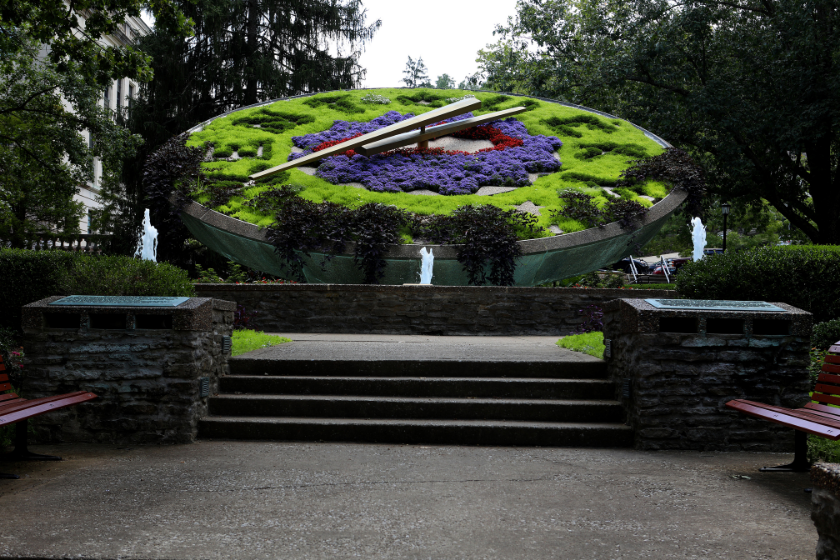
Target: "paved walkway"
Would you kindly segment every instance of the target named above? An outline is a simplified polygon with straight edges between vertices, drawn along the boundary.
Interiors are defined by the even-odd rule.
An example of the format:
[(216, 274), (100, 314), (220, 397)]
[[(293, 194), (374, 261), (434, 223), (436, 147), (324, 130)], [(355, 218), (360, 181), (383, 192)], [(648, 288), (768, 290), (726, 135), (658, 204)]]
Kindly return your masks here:
[(445, 336), (294, 333), (269, 333), (291, 338), (293, 342), (255, 351), (247, 354), (248, 358), (273, 359), (282, 358), (332, 360), (368, 360), (372, 361), (395, 360), (421, 361), (426, 360), (514, 361), (595, 362), (599, 360), (585, 354), (558, 347), (556, 343), (560, 336)]
[(20, 480), (0, 480), (3, 528), (0, 532), (0, 556), (36, 558), (157, 558), (178, 559), (325, 558), (604, 559), (650, 558), (813, 559), (817, 536), (809, 517), (808, 475), (757, 473), (758, 466), (783, 462), (790, 457), (776, 454), (669, 452), (548, 448), (518, 448), (268, 443), (207, 441), (191, 445), (118, 448), (107, 446), (37, 446), (34, 451), (64, 454), (62, 463), (2, 464), (0, 469), (26, 475)]

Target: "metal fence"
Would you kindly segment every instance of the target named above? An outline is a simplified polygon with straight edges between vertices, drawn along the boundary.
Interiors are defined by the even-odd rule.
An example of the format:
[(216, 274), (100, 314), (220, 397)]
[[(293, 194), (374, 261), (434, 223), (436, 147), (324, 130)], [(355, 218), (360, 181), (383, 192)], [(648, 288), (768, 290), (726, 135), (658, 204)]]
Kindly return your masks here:
[[(102, 247), (111, 236), (98, 234), (56, 234), (47, 236), (40, 236), (24, 241), (23, 248), (36, 251), (51, 250), (59, 250), (98, 255), (103, 253)], [(8, 248), (12, 246), (12, 242), (5, 240), (0, 240), (0, 247)]]

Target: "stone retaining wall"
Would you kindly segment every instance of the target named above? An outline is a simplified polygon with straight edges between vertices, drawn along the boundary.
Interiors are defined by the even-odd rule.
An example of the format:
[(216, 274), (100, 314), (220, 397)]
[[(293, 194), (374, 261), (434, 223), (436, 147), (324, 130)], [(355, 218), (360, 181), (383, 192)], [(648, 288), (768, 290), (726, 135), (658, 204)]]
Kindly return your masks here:
[(644, 298), (673, 296), (673, 291), (659, 290), (553, 288), (351, 285), (341, 284), (290, 284), (268, 285), (196, 284), (198, 296), (218, 298), (242, 304), (247, 313), (257, 312), (253, 321), (257, 328), (270, 332), (385, 334), (478, 335), (567, 335), (583, 321), (579, 310), (590, 305), (602, 307), (609, 301), (629, 295)]
[(809, 401), (810, 383), (808, 373), (811, 314), (785, 304), (774, 303), (787, 311), (782, 313), (658, 309), (643, 300), (625, 299), (612, 302), (605, 308), (605, 339), (609, 341), (608, 372), (627, 411), (628, 423), (635, 429), (635, 447), (639, 449), (684, 449), (738, 451), (793, 451), (793, 429), (751, 417), (727, 408), (724, 403), (734, 399), (745, 399), (794, 408), (802, 406)]
[(198, 419), (206, 414), (206, 397), (201, 396), (201, 379), (207, 378), (210, 394), (217, 392), (218, 377), (226, 373), (228, 354), (223, 337), (229, 337), (232, 331), (234, 303), (194, 297), (176, 308), (64, 307), (47, 307), (57, 296), (27, 305), (23, 309), (24, 343), (26, 355), (22, 392), (28, 399), (80, 390), (96, 392), (98, 399), (32, 418), (31, 422), (38, 442), (102, 442), (123, 444), (190, 442), (196, 437)]

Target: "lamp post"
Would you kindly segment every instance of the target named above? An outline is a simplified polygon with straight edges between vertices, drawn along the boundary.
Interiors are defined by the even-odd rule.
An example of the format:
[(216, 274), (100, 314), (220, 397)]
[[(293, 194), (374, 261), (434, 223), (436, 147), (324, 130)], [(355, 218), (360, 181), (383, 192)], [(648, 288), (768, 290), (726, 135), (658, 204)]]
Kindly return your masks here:
[(723, 217), (723, 252), (725, 253), (726, 249), (727, 229), (727, 218), (731, 208), (729, 202), (725, 202), (721, 204), (721, 209)]

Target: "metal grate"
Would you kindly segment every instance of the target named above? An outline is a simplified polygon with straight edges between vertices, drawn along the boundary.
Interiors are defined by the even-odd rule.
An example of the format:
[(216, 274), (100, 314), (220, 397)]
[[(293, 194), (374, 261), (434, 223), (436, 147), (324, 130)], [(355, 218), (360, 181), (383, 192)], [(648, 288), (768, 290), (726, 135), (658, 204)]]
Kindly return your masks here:
[(232, 348), (232, 338), (229, 336), (223, 336), (222, 339), (222, 350), (223, 354), (228, 354), (231, 352)]
[(200, 377), (199, 380), (199, 396), (202, 398), (208, 397), (210, 394), (210, 377)]

